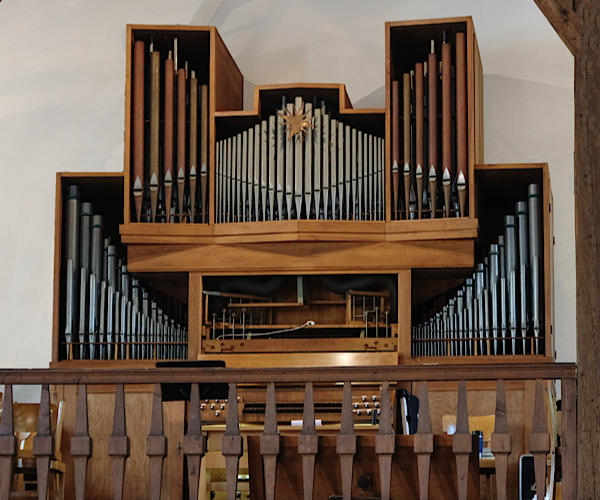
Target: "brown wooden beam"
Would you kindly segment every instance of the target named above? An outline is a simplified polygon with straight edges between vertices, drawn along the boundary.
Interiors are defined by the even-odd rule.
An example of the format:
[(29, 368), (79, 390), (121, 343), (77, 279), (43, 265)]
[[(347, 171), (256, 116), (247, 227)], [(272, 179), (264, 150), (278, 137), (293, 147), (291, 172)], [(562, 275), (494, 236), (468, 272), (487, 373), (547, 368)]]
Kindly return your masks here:
[(576, 301), (578, 381), (577, 418), (578, 435), (577, 441), (578, 489), (579, 498), (600, 498), (600, 434), (599, 430), (600, 398), (600, 281), (600, 174), (598, 162), (600, 157), (600, 2), (592, 1), (579, 4), (582, 25), (580, 47), (575, 60), (575, 167), (574, 171), (575, 203), (576, 273)]
[(572, 0), (533, 0), (548, 20), (561, 39), (569, 49), (573, 55), (576, 55), (580, 42), (582, 25), (581, 18), (575, 10)]
[(105, 369), (95, 368), (77, 369), (0, 369), (0, 384), (38, 384), (45, 383), (54, 385), (75, 384), (102, 385), (126, 384), (187, 383), (208, 383), (218, 381), (222, 383), (304, 383), (355, 382), (408, 381), (425, 380), (429, 381), (490, 380), (503, 379), (507, 380), (560, 379), (573, 379), (577, 376), (575, 363), (528, 363), (507, 363), (492, 365), (470, 364), (441, 366), (435, 365), (420, 365), (346, 366), (307, 368), (188, 368)]

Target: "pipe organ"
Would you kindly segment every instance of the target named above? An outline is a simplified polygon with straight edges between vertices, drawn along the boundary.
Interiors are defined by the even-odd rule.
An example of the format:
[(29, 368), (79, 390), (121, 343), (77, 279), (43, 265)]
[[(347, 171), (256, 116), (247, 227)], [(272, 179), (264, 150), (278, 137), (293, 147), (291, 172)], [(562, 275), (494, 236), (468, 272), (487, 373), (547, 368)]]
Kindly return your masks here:
[[(298, 83), (255, 86), (253, 109), (243, 109), (243, 76), (214, 26), (127, 26), (125, 170), (114, 173), (58, 173), (56, 190), (56, 236), (52, 367), (154, 367), (158, 360), (224, 364), (228, 367), (327, 367), (475, 363), (510, 363), (553, 359), (552, 192), (546, 163), (485, 165), (483, 151), (483, 72), (472, 19), (463, 18), (386, 22), (385, 102), (381, 108), (355, 108), (342, 83)], [(353, 386), (353, 422), (368, 425), (378, 422), (382, 394), (379, 387)], [(341, 421), (341, 387), (317, 386), (315, 392), (317, 418), (331, 424)], [(251, 387), (242, 387), (237, 409), (243, 423), (261, 423), (266, 400)], [(202, 419), (220, 424), (236, 404), (210, 394), (203, 399)], [(303, 390), (291, 390), (279, 402), (277, 413), (286, 423), (302, 418)]]

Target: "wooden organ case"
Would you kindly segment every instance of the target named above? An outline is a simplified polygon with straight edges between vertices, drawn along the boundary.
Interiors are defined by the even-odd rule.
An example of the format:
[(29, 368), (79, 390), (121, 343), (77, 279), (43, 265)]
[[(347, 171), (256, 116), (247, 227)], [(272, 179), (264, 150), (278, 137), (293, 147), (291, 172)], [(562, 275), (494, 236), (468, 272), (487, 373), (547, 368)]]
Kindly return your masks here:
[[(52, 367), (154, 367), (160, 360), (221, 361), (228, 367), (362, 366), (367, 365), (533, 362), (553, 360), (552, 319), (552, 199), (547, 164), (485, 165), (483, 153), (483, 74), (472, 18), (458, 18), (386, 23), (385, 109), (354, 109), (343, 84), (298, 83), (255, 86), (253, 110), (243, 110), (243, 77), (215, 27), (128, 25), (124, 170), (118, 173), (57, 173)], [(505, 216), (519, 217), (515, 203), (537, 199), (538, 243), (537, 277), (538, 323), (533, 327), (533, 303), (526, 303), (526, 319), (519, 321), (519, 292), (500, 320), (501, 310), (492, 308), (492, 287), (504, 279), (508, 288), (511, 270), (489, 274), (499, 235), (508, 241)], [(93, 232), (95, 214), (103, 215), (104, 276), (96, 276), (98, 304), (90, 305), (78, 286), (94, 272), (69, 278), (74, 266), (69, 247), (69, 204), (77, 195), (80, 219), (85, 201), (94, 204), (89, 230)], [(175, 451), (166, 460), (165, 484), (182, 475), (183, 459), (175, 450), (183, 432), (184, 402), (165, 403), (166, 434)], [(380, 388), (365, 386), (354, 389), (355, 422), (376, 422)], [(317, 417), (328, 423), (340, 422), (341, 388), (322, 387), (315, 392)], [(260, 423), (264, 414), (264, 393), (250, 387), (240, 391), (238, 407), (243, 422)], [(222, 424), (231, 402), (212, 395), (202, 404), (203, 420)], [(55, 387), (55, 395), (71, 402), (65, 422), (65, 440), (73, 433), (75, 393), (65, 387)], [(301, 418), (303, 395), (301, 387), (284, 396), (289, 419)], [(151, 392), (142, 388), (127, 401), (140, 415), (151, 405)], [(102, 390), (89, 395), (91, 413), (107, 411)], [(96, 316), (109, 314), (108, 302), (114, 305), (111, 333), (107, 319), (87, 322), (93, 306)], [(91, 464), (91, 477), (102, 477), (109, 463)], [(110, 247), (116, 249), (114, 282), (110, 290)], [(132, 464), (147, 460), (142, 450), (132, 450)], [(163, 498), (181, 498), (181, 489), (165, 490)], [(432, 415), (434, 431), (441, 434), (441, 415)], [(99, 496), (110, 486), (91, 480)], [(480, 268), (486, 273), (479, 292), (476, 285)], [(448, 388), (440, 383), (437, 396), (443, 399)], [(89, 431), (101, 436), (108, 430), (99, 426)], [(526, 387), (515, 385), (514, 389), (525, 398)], [(518, 268), (510, 286), (518, 287)], [(530, 265), (523, 273), (531, 281)], [(469, 294), (472, 312), (465, 306)]]

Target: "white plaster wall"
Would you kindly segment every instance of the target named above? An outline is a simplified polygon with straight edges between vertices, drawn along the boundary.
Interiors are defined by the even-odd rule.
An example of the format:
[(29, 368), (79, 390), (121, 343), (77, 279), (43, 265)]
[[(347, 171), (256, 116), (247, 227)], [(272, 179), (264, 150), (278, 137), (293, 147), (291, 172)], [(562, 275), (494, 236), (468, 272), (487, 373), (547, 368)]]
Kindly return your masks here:
[(485, 73), (485, 123), (486, 161), (549, 161), (555, 198), (556, 264), (556, 346), (560, 360), (575, 360), (575, 312), (573, 220), (573, 59), (531, 0), (467, 0), (375, 1), (353, 0), (181, 0), (165, 2), (156, 0), (52, 0), (5, 0), (0, 3), (0, 157), (2, 180), (0, 196), (0, 263), (0, 367), (45, 367), (50, 359), (55, 171), (115, 171), (122, 170), (126, 23), (189, 24), (216, 24), (246, 79), (248, 92), (253, 84), (295, 81), (344, 82), (355, 106), (384, 106), (384, 22), (388, 20), (465, 15), (473, 15)]

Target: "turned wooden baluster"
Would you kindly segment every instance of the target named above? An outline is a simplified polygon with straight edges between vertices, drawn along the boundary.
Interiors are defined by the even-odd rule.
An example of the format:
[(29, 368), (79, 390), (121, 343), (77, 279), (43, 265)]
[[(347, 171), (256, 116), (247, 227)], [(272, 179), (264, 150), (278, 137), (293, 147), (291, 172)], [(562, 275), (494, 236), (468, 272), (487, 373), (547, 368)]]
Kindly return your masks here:
[(391, 469), (392, 459), (395, 449), (395, 436), (392, 425), (392, 415), (389, 386), (389, 384), (386, 380), (382, 385), (381, 392), (381, 410), (379, 422), (379, 430), (375, 438), (375, 449), (379, 462), (380, 488), (381, 492), (380, 496), (382, 500), (389, 500), (390, 496)]
[(50, 411), (50, 402), (49, 385), (45, 383), (42, 387), (36, 435), (33, 440), (33, 453), (35, 457), (36, 464), (37, 484), (37, 492), (39, 500), (46, 500), (47, 496), (50, 459), (54, 454), (54, 438), (52, 434)]
[(544, 382), (540, 379), (536, 379), (535, 397), (532, 430), (530, 434), (530, 450), (534, 457), (534, 463), (536, 484), (537, 498), (544, 498), (546, 486), (546, 469), (547, 455), (550, 450), (550, 437), (547, 431), (546, 412), (544, 399)]
[(453, 439), (453, 451), (456, 456), (457, 478), (457, 484), (458, 500), (467, 500), (468, 471), (469, 455), (472, 450), (472, 437), (469, 431), (467, 393), (466, 383), (464, 380), (459, 382), (457, 411), (456, 422), (456, 432)]
[(0, 423), (0, 500), (8, 500), (10, 492), (13, 471), (14, 457), (16, 453), (17, 445), (17, 441), (14, 434), (13, 419), (13, 408), (12, 385), (7, 384), (4, 388), (2, 415)]
[(83, 500), (85, 496), (85, 492), (86, 476), (88, 460), (92, 453), (92, 440), (89, 435), (88, 420), (87, 397), (87, 387), (84, 383), (78, 386), (78, 398), (76, 412), (76, 416), (75, 431), (70, 441), (70, 451), (73, 458), (75, 495), (76, 500)]
[(414, 437), (414, 451), (417, 456), (418, 462), (419, 488), (419, 498), (422, 500), (428, 499), (428, 495), (430, 472), (430, 457), (433, 451), (433, 436), (431, 429), (428, 395), (428, 385), (426, 381), (420, 381), (418, 393), (419, 401), (419, 409), (418, 430)]
[(353, 459), (356, 452), (356, 436), (354, 432), (352, 402), (352, 391), (350, 382), (345, 382), (343, 390), (342, 415), (340, 431), (337, 437), (336, 451), (340, 459), (340, 465), (341, 477), (343, 500), (351, 500)]
[(507, 496), (507, 470), (508, 456), (511, 451), (511, 439), (507, 419), (507, 415), (504, 384), (504, 380), (497, 380), (496, 404), (495, 417), (495, 426), (494, 431), (491, 436), (491, 450), (495, 457), (496, 482), (497, 500), (506, 500)]
[(186, 433), (184, 437), (183, 446), (183, 452), (187, 460), (188, 477), (189, 499), (198, 499), (201, 460), (206, 451), (206, 439), (202, 432), (201, 413), (199, 393), (199, 388), (198, 384), (192, 384), (191, 388), (189, 408), (189, 419)]
[(167, 440), (164, 434), (162, 400), (162, 392), (160, 384), (156, 384), (154, 388), (153, 397), (150, 432), (147, 438), (146, 449), (146, 453), (149, 458), (150, 464), (150, 495), (152, 499), (160, 500), (161, 494), (162, 472), (164, 458), (167, 453)]
[(277, 419), (275, 389), (275, 383), (269, 383), (267, 386), (266, 408), (265, 413), (264, 430), (260, 438), (260, 452), (263, 458), (264, 472), (265, 500), (274, 500), (275, 496), (275, 487), (277, 460), (280, 448), (280, 438), (277, 427)]
[(561, 446), (562, 468), (562, 492), (563, 498), (577, 498), (577, 450), (576, 446), (577, 426), (576, 399), (577, 381), (574, 379), (562, 379), (561, 384)]
[(303, 428), (298, 438), (298, 451), (302, 458), (303, 496), (304, 500), (311, 500), (313, 497), (313, 486), (315, 457), (318, 450), (318, 437), (315, 429), (314, 402), (313, 387), (312, 382), (305, 383), (305, 391), (303, 411)]
[(221, 450), (225, 458), (227, 491), (227, 500), (235, 500), (237, 491), (237, 479), (239, 462), (239, 458), (242, 454), (243, 450), (243, 444), (239, 429), (237, 398), (237, 389), (235, 383), (230, 383), (228, 395), (228, 407), (226, 419), (226, 428), (222, 440), (222, 445)]
[(113, 423), (113, 431), (108, 442), (108, 454), (112, 459), (112, 467), (111, 472), (112, 478), (113, 500), (121, 500), (123, 496), (123, 491), (125, 471), (125, 462), (129, 454), (129, 448), (130, 444), (128, 436), (126, 434), (126, 418), (125, 409), (124, 384), (117, 384), (115, 394), (115, 403)]

